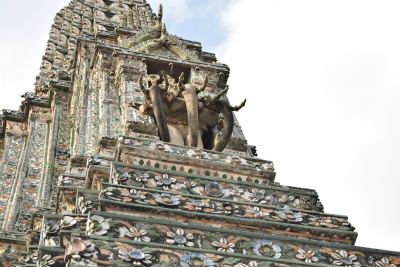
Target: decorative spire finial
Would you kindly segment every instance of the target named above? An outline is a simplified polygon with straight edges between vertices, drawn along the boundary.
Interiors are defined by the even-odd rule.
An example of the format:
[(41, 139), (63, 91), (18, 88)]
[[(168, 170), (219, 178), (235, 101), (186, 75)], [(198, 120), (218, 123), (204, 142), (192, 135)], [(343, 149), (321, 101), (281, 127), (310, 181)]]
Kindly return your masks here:
[(159, 4), (159, 8), (158, 13), (157, 22), (155, 28), (156, 30), (160, 32), (162, 29), (162, 22), (163, 12), (163, 8), (162, 4)]

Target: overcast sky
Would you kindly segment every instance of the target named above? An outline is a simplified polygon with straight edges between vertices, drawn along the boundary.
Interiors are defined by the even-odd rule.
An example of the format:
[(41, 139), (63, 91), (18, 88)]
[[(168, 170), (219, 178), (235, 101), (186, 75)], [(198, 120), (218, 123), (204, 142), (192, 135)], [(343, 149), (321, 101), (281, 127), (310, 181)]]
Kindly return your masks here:
[[(265, 0), (149, 0), (155, 12), (159, 2), (163, 3), (166, 23), (168, 32), (192, 40), (202, 42), (203, 50), (217, 53), (218, 60), (229, 65), (231, 69), (229, 98), (233, 104), (238, 104), (247, 97), (247, 104), (237, 115), (249, 143), (257, 146), (259, 157), (274, 161), (277, 173), (276, 181), (282, 184), (317, 189), (326, 212), (347, 215), (359, 234), (357, 245), (399, 251), (400, 222), (400, 138), (400, 1), (372, 0), (295, 0), (291, 1)], [(21, 101), (19, 96), (26, 91), (32, 91), (35, 77), (38, 73), (54, 14), (69, 2), (54, 0), (0, 0), (0, 88), (2, 95), (0, 99), (0, 108), (16, 109)]]

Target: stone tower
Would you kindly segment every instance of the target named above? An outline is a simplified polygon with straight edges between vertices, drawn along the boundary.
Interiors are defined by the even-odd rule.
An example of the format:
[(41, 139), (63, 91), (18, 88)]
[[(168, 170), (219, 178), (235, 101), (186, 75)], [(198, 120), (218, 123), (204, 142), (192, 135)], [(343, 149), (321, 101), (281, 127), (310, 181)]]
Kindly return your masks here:
[(36, 80), (34, 93), (27, 93), (18, 111), (4, 110), (1, 120), (0, 217), (3, 234), (0, 239), (0, 265), (5, 266), (124, 266), (184, 267), (211, 266), (219, 267), (274, 266), (400, 266), (400, 253), (354, 246), (358, 234), (345, 216), (325, 213), (315, 190), (281, 185), (275, 182), (275, 171), (272, 162), (257, 158), (255, 148), (248, 145), (234, 114), (245, 105), (245, 101), (236, 106), (227, 100), (229, 67), (218, 62), (214, 54), (202, 51), (201, 43), (186, 40), (170, 34), (162, 20), (162, 5), (156, 15), (144, 0), (73, 0), (56, 15), (39, 74)]

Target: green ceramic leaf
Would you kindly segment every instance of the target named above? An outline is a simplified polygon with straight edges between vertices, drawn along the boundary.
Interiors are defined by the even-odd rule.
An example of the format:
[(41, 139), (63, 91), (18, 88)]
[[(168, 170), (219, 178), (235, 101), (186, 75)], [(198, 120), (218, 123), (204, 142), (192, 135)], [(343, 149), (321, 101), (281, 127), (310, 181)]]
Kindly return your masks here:
[(292, 250), (293, 248), (284, 244), (279, 244), (279, 245), (283, 251)]
[(112, 227), (116, 225), (120, 224), (120, 221), (112, 220), (107, 220), (107, 221), (110, 225)]
[(258, 262), (258, 267), (268, 267), (272, 265), (272, 262), (260, 262), (259, 264)]
[(151, 237), (160, 237), (160, 236), (156, 231), (152, 230), (147, 230), (147, 234)]
[(193, 190), (194, 189), (188, 188), (187, 190), (192, 194), (196, 195), (200, 195), (200, 194)]
[(146, 225), (148, 226), (144, 226), (142, 229), (147, 231), (150, 230), (154, 230), (155, 228), (155, 226), (153, 225)]
[(246, 242), (252, 242), (252, 240), (246, 237), (241, 237), (241, 241), (242, 240)]
[(178, 191), (183, 194), (187, 194), (188, 192), (189, 191), (185, 188), (180, 188), (175, 191)]
[(131, 185), (135, 187), (141, 187), (142, 185), (142, 183), (137, 181), (133, 181), (135, 182), (131, 182)]
[(98, 240), (96, 240), (92, 239), (93, 243), (94, 243), (98, 246), (102, 247), (106, 245), (106, 243), (102, 241)]
[(314, 255), (317, 259), (318, 257), (318, 260), (326, 260), (326, 258), (319, 253), (317, 253)]
[(11, 252), (11, 245), (10, 245), (5, 249), (4, 253), (7, 254)]
[(196, 179), (192, 181), (196, 182), (196, 184), (200, 185), (204, 185), (208, 183), (209, 182), (201, 179)]
[(215, 235), (211, 233), (205, 233), (206, 237), (212, 241), (220, 242), (220, 238), (219, 238)]
[(229, 265), (233, 265), (240, 261), (240, 259), (238, 258), (231, 258), (233, 257), (229, 258), (226, 259), (221, 263)]
[(101, 247), (104, 249), (111, 250), (112, 249), (117, 246), (115, 245), (117, 244), (111, 243), (109, 243), (104, 246)]
[(161, 265), (164, 267), (168, 267), (172, 266), (171, 263), (165, 261), (161, 261)]
[(251, 241), (249, 242), (244, 243), (240, 246), (242, 249), (249, 250), (253, 247), (253, 242)]
[(158, 174), (154, 172), (150, 171), (148, 171), (145, 173), (149, 175), (149, 177), (153, 177), (158, 176)]
[[(121, 267), (129, 267), (133, 264), (131, 263), (125, 263), (121, 261), (111, 260), (112, 263), (116, 264), (116, 266)], [(154, 267), (154, 265), (152, 266)]]
[(140, 250), (140, 251), (146, 254), (150, 254), (158, 251), (160, 250), (158, 248), (154, 248), (146, 247), (141, 249)]

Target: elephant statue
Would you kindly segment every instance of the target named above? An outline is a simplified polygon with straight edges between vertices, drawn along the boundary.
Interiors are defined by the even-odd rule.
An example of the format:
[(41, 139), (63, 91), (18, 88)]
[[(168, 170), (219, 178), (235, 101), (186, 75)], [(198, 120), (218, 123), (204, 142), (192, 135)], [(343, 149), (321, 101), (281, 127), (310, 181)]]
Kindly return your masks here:
[[(145, 98), (145, 104), (131, 106), (138, 109), (140, 113), (145, 114), (153, 115), (157, 124), (159, 130), (159, 134), (162, 141), (182, 145), (201, 148), (211, 149), (215, 151), (223, 151), (230, 139), (233, 131), (234, 122), (233, 111), (238, 111), (245, 105), (246, 99), (238, 106), (233, 107), (225, 100), (220, 98), (227, 92), (228, 88), (223, 90), (218, 94), (212, 98), (208, 95), (203, 93), (207, 83), (207, 76), (202, 86), (197, 89), (191, 84), (183, 84), (184, 78), (184, 73), (182, 73), (177, 84), (173, 78), (163, 74), (163, 84), (157, 84), (161, 77), (155, 73), (148, 76), (151, 83), (150, 89), (146, 90), (143, 85), (142, 75), (139, 78), (139, 86)], [(222, 129), (221, 133), (217, 135), (218, 129)]]

